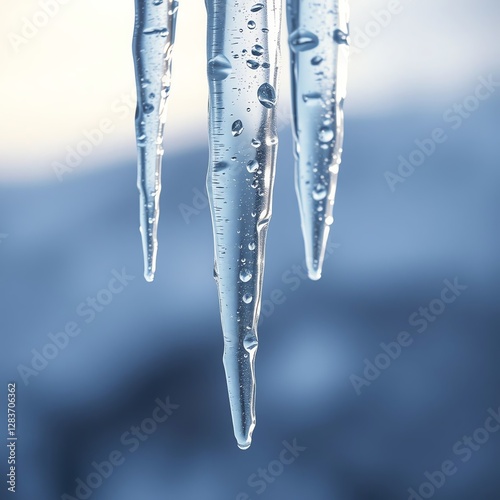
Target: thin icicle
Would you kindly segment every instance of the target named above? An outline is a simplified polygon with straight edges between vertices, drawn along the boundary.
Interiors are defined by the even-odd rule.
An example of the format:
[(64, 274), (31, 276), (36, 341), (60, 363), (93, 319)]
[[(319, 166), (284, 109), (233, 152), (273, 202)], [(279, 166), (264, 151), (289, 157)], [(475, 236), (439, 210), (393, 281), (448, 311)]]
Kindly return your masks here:
[(210, 161), (207, 182), (214, 231), (215, 259), (214, 273), (218, 286), (224, 342), (224, 362), (235, 436), (241, 449), (250, 447), (252, 433), (255, 426), (255, 357), (257, 349), (257, 327), (260, 310), (266, 234), (271, 214), (272, 196), (277, 148), (277, 136), (275, 115), (281, 11), (281, 0), (269, 0), (252, 3), (224, 0), (207, 0), (208, 22), (207, 38), (208, 74), (210, 96), (209, 109)]
[(161, 187), (161, 168), (163, 152), (163, 134), (166, 117), (166, 102), (170, 90), (171, 70), (171, 56), (175, 34), (176, 17), (178, 2), (174, 0), (135, 0), (136, 9), (133, 45), (137, 92), (136, 131), (138, 154), (138, 186), (140, 194), (140, 221), (144, 258), (144, 276), (147, 281), (153, 281), (156, 266), (157, 242), (157, 231), (159, 215), (159, 203)]
[(309, 278), (316, 280), (320, 279), (330, 227), (333, 222), (333, 207), (339, 167), (341, 160), (343, 136), (343, 106), (346, 90), (348, 47), (348, 26), (349, 8), (347, 0), (324, 0), (320, 2), (309, 0), (287, 0), (287, 14), (292, 80), (292, 100), (296, 166), (296, 188), (299, 204)]

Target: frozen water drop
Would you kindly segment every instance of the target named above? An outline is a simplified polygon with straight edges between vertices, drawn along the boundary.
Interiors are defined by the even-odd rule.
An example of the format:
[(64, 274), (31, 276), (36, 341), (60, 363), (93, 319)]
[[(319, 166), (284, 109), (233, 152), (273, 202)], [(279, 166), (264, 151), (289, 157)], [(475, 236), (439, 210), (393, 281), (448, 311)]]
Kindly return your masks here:
[(314, 66), (316, 66), (320, 64), (323, 60), (323, 58), (321, 56), (317, 55), (318, 56), (314, 56), (311, 60), (311, 64)]
[(246, 63), (249, 68), (254, 70), (259, 68), (260, 64), (257, 61), (253, 60), (247, 60)]
[(305, 29), (299, 28), (290, 34), (289, 39), (289, 44), (291, 49), (296, 52), (299, 52), (311, 50), (317, 47), (319, 42), (318, 36), (311, 32)]
[(327, 195), (327, 191), (326, 187), (322, 184), (318, 183), (314, 189), (312, 193), (313, 199), (317, 201), (323, 200), (326, 196)]
[(253, 5), (250, 10), (252, 11), (250, 12), (257, 12), (261, 10), (264, 6), (265, 5), (261, 3), (257, 3)]
[(263, 83), (259, 88), (257, 94), (259, 101), (264, 107), (269, 108), (273, 108), (276, 104), (276, 93), (274, 87), (268, 83)]
[(248, 249), (251, 251), (255, 250), (256, 246), (255, 243), (252, 242), (248, 244)]
[(263, 55), (264, 51), (264, 49), (261, 45), (257, 44), (256, 44), (251, 48), (252, 55), (257, 56), (257, 57)]
[(243, 340), (243, 346), (248, 352), (255, 350), (258, 346), (258, 339), (256, 335), (252, 332), (248, 332), (245, 336)]
[(248, 21), (247, 26), (248, 28), (253, 30), (256, 26), (256, 24), (253, 20), (249, 20), (251, 21)]
[(252, 274), (249, 270), (245, 269), (244, 269), (240, 272), (239, 276), (240, 280), (245, 283), (251, 280), (252, 276)]
[(327, 126), (326, 127), (322, 127), (319, 131), (318, 137), (319, 141), (323, 143), (327, 143), (332, 141), (334, 137), (334, 132), (332, 128)]
[(235, 137), (239, 136), (243, 132), (244, 128), (241, 120), (237, 120), (233, 122), (231, 130), (232, 130), (232, 135)]
[(244, 294), (242, 298), (244, 303), (246, 304), (250, 304), (252, 302), (253, 298), (254, 297), (250, 294), (246, 293), (247, 294)]
[(255, 160), (250, 160), (247, 164), (247, 168), (248, 172), (253, 173), (255, 173), (259, 168), (259, 163)]

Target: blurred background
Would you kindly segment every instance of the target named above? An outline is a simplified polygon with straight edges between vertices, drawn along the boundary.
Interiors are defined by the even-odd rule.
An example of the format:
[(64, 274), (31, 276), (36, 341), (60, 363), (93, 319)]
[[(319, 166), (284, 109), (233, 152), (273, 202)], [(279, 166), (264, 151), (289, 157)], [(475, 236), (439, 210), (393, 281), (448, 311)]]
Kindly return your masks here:
[[(499, 323), (499, 185), (500, 45), (498, 41), (499, 3), (494, 0), (352, 0), (351, 53), (344, 150), (331, 235), (331, 251), (319, 283), (303, 279), (303, 249), (294, 190), (286, 45), (283, 50), (280, 102), (280, 142), (273, 215), (269, 234), (257, 370), (257, 424), (251, 449), (242, 453), (233, 438), (222, 360), (222, 339), (215, 282), (212, 277), (213, 245), (205, 189), (207, 154), (205, 59), (205, 12), (202, 0), (180, 4), (172, 86), (166, 134), (157, 275), (152, 285), (143, 281), (135, 164), (134, 112), (135, 98), (131, 43), (134, 2), (86, 0), (29, 0), (0, 4), (1, 111), (0, 134), (0, 296), (2, 435), (6, 435), (7, 382), (17, 383), (17, 499), (235, 500), (384, 500), (433, 498), (445, 500), (500, 499), (498, 468), (500, 436), (492, 422), (500, 407)], [(405, 330), (412, 342), (392, 359), (379, 354)], [(151, 419), (168, 399), (173, 406), (167, 421), (158, 423)], [(1, 474), (7, 473), (7, 447), (0, 456)], [(440, 299), (445, 287), (456, 300), (447, 304)], [(450, 474), (437, 473), (447, 460)]]

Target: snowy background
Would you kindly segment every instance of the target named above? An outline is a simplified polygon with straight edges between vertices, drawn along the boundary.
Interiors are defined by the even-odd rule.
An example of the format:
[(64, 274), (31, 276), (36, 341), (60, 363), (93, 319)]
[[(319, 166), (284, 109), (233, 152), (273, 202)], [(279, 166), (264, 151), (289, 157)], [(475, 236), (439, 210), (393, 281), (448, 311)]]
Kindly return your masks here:
[[(499, 283), (500, 85), (480, 88), (481, 102), (474, 97), (482, 81), (500, 82), (499, 3), (492, 0), (352, 1), (352, 56), (346, 116), (346, 138), (331, 239), (334, 249), (317, 284), (302, 279), (303, 251), (293, 181), (286, 58), (283, 63), (282, 123), (273, 215), (269, 235), (257, 371), (257, 426), (250, 451), (238, 451), (233, 437), (222, 362), (222, 338), (212, 265), (213, 255), (210, 218), (204, 193), (207, 160), (203, 1), (181, 3), (164, 165), (158, 267), (154, 284), (143, 281), (133, 129), (132, 1), (28, 1), (0, 5), (2, 120), (0, 124), (0, 256), (1, 408), (5, 409), (7, 381), (18, 383), (18, 499), (52, 500), (75, 494), (78, 479), (84, 480), (116, 450), (125, 460), (87, 497), (93, 500), (256, 500), (407, 500), (412, 487), (426, 498), (449, 500), (499, 500), (500, 433), (478, 431), (500, 406)], [(414, 340), (376, 379), (356, 391), (351, 381), (403, 330)], [(133, 452), (120, 437), (152, 416), (157, 397), (180, 406)], [(408, 318), (440, 297), (446, 279), (468, 287), (421, 332)], [(57, 334), (72, 320), (82, 329), (36, 374), (20, 374)], [(88, 298), (103, 296), (113, 272), (123, 270), (134, 279), (93, 317), (83, 313)], [(71, 170), (57, 177), (55, 170), (104, 119), (107, 124), (102, 140)], [(412, 173), (397, 171), (402, 159), (419, 158), (416, 141), (427, 141), (438, 128), (443, 139)], [(457, 469), (441, 486), (421, 486), (449, 459)], [(277, 466), (284, 440), (306, 448), (290, 465)], [(0, 455), (0, 472), (6, 473), (7, 451)], [(272, 481), (254, 482), (261, 468)], [(401, 176), (390, 188), (387, 172)], [(0, 429), (7, 429), (3, 409)]]

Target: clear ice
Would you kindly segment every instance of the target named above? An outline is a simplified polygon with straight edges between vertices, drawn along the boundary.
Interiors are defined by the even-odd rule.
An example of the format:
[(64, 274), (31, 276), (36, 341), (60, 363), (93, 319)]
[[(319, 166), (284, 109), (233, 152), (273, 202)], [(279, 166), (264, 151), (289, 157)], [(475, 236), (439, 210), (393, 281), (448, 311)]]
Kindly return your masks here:
[(235, 437), (240, 448), (247, 449), (250, 445), (255, 423), (255, 358), (258, 344), (257, 327), (260, 311), (266, 235), (271, 214), (277, 145), (276, 111), (279, 44), (281, 21), (281, 0), (268, 0), (259, 2), (214, 0), (207, 0), (208, 25), (207, 34), (207, 73), (209, 85), (209, 126), (210, 158), (207, 183), (214, 233), (215, 259), (214, 274), (218, 287), (224, 343), (223, 361), (225, 369)]
[(138, 154), (138, 187), (140, 194), (140, 227), (144, 257), (144, 276), (147, 281), (153, 281), (156, 266), (157, 242), (157, 231), (159, 215), (159, 205), (161, 186), (161, 168), (163, 152), (163, 134), (166, 117), (166, 104), (170, 89), (171, 73), (171, 58), (175, 35), (176, 18), (178, 2), (174, 0), (135, 0), (136, 9), (133, 45), (137, 92), (136, 127), (136, 134)]
[(298, 198), (308, 274), (311, 279), (316, 280), (320, 278), (331, 224), (333, 223), (333, 208), (343, 141), (343, 105), (346, 93), (348, 49), (348, 27), (349, 11), (348, 0), (287, 0), (287, 15), (291, 69), (296, 192)]

